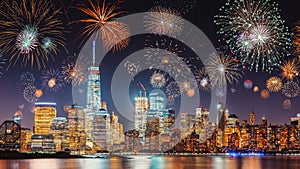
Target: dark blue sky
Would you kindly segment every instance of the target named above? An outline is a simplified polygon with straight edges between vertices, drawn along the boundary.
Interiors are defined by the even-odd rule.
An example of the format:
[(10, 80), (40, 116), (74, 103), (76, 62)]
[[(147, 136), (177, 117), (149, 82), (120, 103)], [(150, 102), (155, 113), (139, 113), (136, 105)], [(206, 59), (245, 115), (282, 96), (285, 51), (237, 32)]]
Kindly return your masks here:
[[(246, 72), (237, 84), (230, 85), (228, 89), (232, 88), (237, 89), (235, 93), (228, 92), (226, 104), (231, 113), (236, 113), (241, 119), (248, 119), (249, 113), (253, 110), (257, 116), (258, 121), (263, 115), (272, 123), (278, 124), (289, 123), (291, 116), (295, 116), (297, 112), (300, 112), (300, 97), (292, 98), (292, 108), (287, 110), (282, 108), (282, 103), (285, 98), (281, 93), (271, 93), (269, 99), (261, 99), (259, 93), (254, 93), (250, 90), (246, 90), (242, 84), (245, 79), (250, 79), (262, 89), (265, 85), (265, 81), (272, 75), (278, 75), (280, 72), (275, 71), (271, 74), (250, 72)], [(30, 110), (34, 106), (23, 99), (22, 92), (16, 87), (22, 72), (29, 71), (34, 73), (36, 80), (35, 85), (41, 87), (41, 71), (36, 68), (22, 67), (17, 65), (4, 72), (2, 78), (0, 78), (0, 95), (1, 99), (0, 106), (0, 117), (2, 121), (6, 119), (11, 119), (15, 111), (18, 110), (19, 105), (25, 104), (23, 112), (23, 127), (32, 128), (33, 122), (33, 114)], [(217, 48), (225, 44), (218, 42), (219, 35), (216, 34), (217, 28), (213, 22), (213, 16), (217, 13), (219, 8), (224, 4), (225, 0), (213, 0), (211, 1), (199, 2), (195, 8), (183, 17), (197, 26), (204, 32)], [(132, 37), (129, 46), (125, 49), (114, 54), (110, 53), (107, 55), (102, 65), (100, 65), (101, 71), (103, 100), (108, 102), (109, 111), (115, 111), (110, 94), (110, 87), (111, 75), (121, 61), (133, 52), (143, 48), (142, 37)], [(46, 68), (59, 68), (66, 56), (79, 53), (81, 48), (75, 39), (78, 35), (78, 31), (81, 25), (67, 25), (68, 21), (77, 19), (82, 17), (74, 10), (68, 10), (67, 15), (61, 16), (65, 23), (67, 32), (65, 35), (68, 52), (64, 52), (63, 48), (54, 61), (49, 61)], [(56, 102), (58, 107), (58, 116), (63, 116), (67, 115), (63, 111), (63, 106), (72, 103), (71, 85), (67, 85), (56, 93), (45, 93), (40, 101), (45, 101)], [(286, 21), (287, 26), (292, 30), (294, 23), (300, 19), (299, 14), (299, 10), (300, 2), (296, 0), (291, 0), (287, 1), (281, 0), (276, 0), (278, 1), (282, 16)], [(129, 14), (139, 12), (144, 12), (154, 6), (154, 0), (143, 0), (142, 4), (140, 0), (126, 0), (122, 5), (122, 9), (126, 10)], [(210, 93), (201, 92), (201, 97), (204, 96), (203, 105), (209, 107)], [(69, 0), (63, 0), (64, 10), (72, 5)], [(149, 78), (138, 79), (145, 82), (149, 81)], [(54, 0), (57, 6), (61, 6), (58, 0)], [(152, 90), (150, 85), (146, 85), (146, 88)], [(133, 93), (138, 89), (133, 87)], [(73, 4), (80, 1), (73, 0)]]

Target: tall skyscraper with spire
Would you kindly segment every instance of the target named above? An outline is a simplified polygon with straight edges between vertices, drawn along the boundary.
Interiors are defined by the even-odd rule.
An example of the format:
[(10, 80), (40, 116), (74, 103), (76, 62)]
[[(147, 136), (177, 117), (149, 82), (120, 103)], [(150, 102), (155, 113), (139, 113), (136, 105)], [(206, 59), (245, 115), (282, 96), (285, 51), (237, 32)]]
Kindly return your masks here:
[(92, 59), (90, 67), (88, 69), (89, 72), (87, 84), (87, 96), (85, 114), (86, 112), (85, 121), (85, 128), (87, 139), (87, 145), (89, 141), (92, 145), (92, 136), (93, 124), (93, 120), (96, 114), (100, 111), (101, 107), (101, 88), (100, 73), (99, 66), (96, 66), (95, 62), (96, 58), (96, 45), (94, 40), (93, 42), (92, 55)]

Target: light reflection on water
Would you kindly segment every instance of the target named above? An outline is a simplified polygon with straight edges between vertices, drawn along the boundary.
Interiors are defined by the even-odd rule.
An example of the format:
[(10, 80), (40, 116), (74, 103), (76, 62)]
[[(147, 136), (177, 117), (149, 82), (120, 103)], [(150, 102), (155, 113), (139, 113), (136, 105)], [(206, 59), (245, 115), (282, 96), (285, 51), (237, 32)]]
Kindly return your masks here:
[(211, 156), (152, 156), (129, 156), (129, 158), (124, 158), (114, 157), (107, 159), (95, 158), (97, 159), (37, 159), (15, 160), (0, 160), (0, 169), (109, 169), (107, 168), (114, 169), (165, 169), (195, 169), (193, 168), (202, 169), (300, 169), (300, 157), (292, 156), (261, 157), (233, 157)]

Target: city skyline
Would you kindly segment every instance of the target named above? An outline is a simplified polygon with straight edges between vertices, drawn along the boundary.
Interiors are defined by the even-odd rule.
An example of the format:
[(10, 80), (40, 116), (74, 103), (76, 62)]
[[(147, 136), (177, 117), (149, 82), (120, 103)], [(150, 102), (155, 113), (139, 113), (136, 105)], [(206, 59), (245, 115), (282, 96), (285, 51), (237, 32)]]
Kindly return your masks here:
[[(290, 117), (296, 115), (300, 110), (298, 103), (299, 97), (291, 99), (292, 103), (292, 108), (287, 110), (282, 108), (282, 101), (287, 98), (280, 93), (271, 93), (269, 99), (261, 99), (259, 93), (254, 93), (250, 90), (244, 90), (243, 83), (246, 79), (250, 79), (262, 89), (264, 88), (265, 82), (271, 75), (266, 73), (246, 72), (237, 84), (229, 85), (226, 106), (241, 118), (246, 117), (249, 112), (254, 111), (260, 117), (265, 117), (275, 124), (280, 124), (289, 123)], [(19, 65), (14, 66), (7, 71), (3, 71), (3, 76), (0, 80), (1, 84), (0, 91), (4, 99), (1, 105), (2, 109), (1, 118), (6, 119), (11, 119), (16, 111), (18, 111), (20, 105), (24, 105), (23, 113), (24, 115), (24, 127), (31, 128), (33, 123), (33, 114), (31, 110), (33, 106), (23, 99), (22, 91), (18, 91), (19, 79), (22, 73), (26, 71), (32, 72), (36, 79), (37, 86), (41, 87), (41, 81), (42, 71), (52, 67), (59, 68), (68, 55), (79, 54), (80, 50), (78, 41), (73, 40), (77, 34), (78, 28), (74, 25), (70, 25), (70, 33), (65, 35), (70, 39), (70, 44), (67, 44), (69, 53), (62, 51), (58, 56), (55, 61), (49, 61), (46, 69), (39, 70), (36, 68), (23, 68)], [(112, 72), (111, 69), (117, 66), (122, 59), (118, 60), (117, 59), (127, 55), (137, 48), (141, 48), (144, 46), (138, 43), (144, 39), (141, 38), (132, 39), (127, 49), (114, 53), (109, 53), (104, 63), (100, 67), (102, 83), (104, 91), (102, 91), (102, 99), (107, 101), (109, 114), (113, 111), (118, 112), (115, 108), (111, 100), (110, 89), (111, 76)], [(201, 19), (196, 19), (199, 11), (194, 9), (185, 15), (183, 17), (201, 28), (204, 32), (209, 37), (216, 48), (225, 44), (218, 42), (219, 37), (216, 33), (217, 29), (213, 22), (213, 14), (209, 17), (205, 17), (201, 15)], [(67, 84), (56, 93), (45, 92), (39, 101), (54, 102), (58, 104), (58, 116), (67, 116), (63, 109), (66, 104), (73, 104), (72, 100), (71, 85)], [(285, 19), (290, 30), (298, 19), (295, 4), (278, 1), (283, 18)], [(140, 89), (136, 84), (138, 81), (142, 81), (149, 93), (153, 89), (149, 83), (149, 78), (144, 78), (139, 74), (132, 83), (131, 100)], [(130, 3), (125, 1), (123, 5), (125, 10), (128, 10), (130, 14), (137, 12), (144, 12), (155, 5), (151, 2), (147, 2), (144, 7), (135, 6)], [(196, 7), (204, 10), (203, 13), (217, 14), (218, 10), (225, 2), (210, 2), (205, 8), (203, 4), (198, 3)], [(209, 103), (210, 94), (204, 92), (200, 92), (203, 99), (203, 107), (209, 107)], [(62, 16), (71, 20), (77, 17), (74, 10), (68, 10), (68, 16)], [(194, 115), (194, 106), (189, 113)], [(64, 2), (65, 7), (73, 5)], [(276, 75), (279, 73), (275, 71), (272, 75)], [(176, 111), (177, 116), (182, 112)], [(245, 100), (241, 105), (240, 100)], [(125, 119), (121, 115), (120, 120)], [(56, 5), (62, 5), (57, 2)], [(150, 73), (146, 76), (150, 77)], [(67, 19), (63, 21), (68, 22)]]

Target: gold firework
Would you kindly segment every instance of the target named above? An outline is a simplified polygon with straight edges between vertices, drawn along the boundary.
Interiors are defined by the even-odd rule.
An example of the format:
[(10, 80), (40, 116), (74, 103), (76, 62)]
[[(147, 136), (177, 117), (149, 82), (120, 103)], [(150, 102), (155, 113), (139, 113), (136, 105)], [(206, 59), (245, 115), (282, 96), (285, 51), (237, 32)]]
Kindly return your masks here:
[(22, 66), (26, 66), (30, 64), (32, 68), (35, 63), (38, 68), (45, 67), (45, 62), (51, 59), (54, 60), (54, 56), (58, 53), (60, 46), (65, 48), (65, 44), (63, 35), (64, 29), (62, 21), (56, 17), (60, 14), (60, 9), (54, 9), (54, 5), (50, 1), (42, 0), (35, 1), (35, 0), (14, 0), (10, 1), (4, 1), (2, 9), (0, 11), (0, 37), (2, 53), (10, 55), (9, 62), (7, 69), (12, 66), (14, 66), (17, 62), (21, 62)]
[(89, 17), (87, 18), (74, 21), (72, 22), (79, 23), (84, 23), (88, 24), (82, 30), (81, 36), (85, 36), (84, 40), (89, 37), (91, 37), (95, 32), (96, 39), (101, 36), (102, 43), (105, 50), (110, 50), (117, 51), (123, 49), (128, 46), (129, 40), (129, 35), (130, 37), (129, 29), (127, 25), (121, 22), (113, 21), (115, 17), (126, 12), (124, 11), (117, 11), (122, 1), (118, 0), (115, 4), (106, 3), (106, 0), (103, 1), (101, 6), (99, 2), (95, 4), (90, 0), (88, 0), (91, 8), (87, 8), (84, 4), (80, 4), (72, 8), (77, 9)]
[(265, 99), (269, 98), (269, 91), (267, 89), (263, 89), (260, 94), (261, 98)]
[(269, 78), (266, 83), (266, 85), (267, 89), (271, 92), (277, 92), (281, 90), (283, 84), (282, 83), (281, 79), (275, 76), (274, 76), (270, 78)]
[(298, 61), (300, 61), (300, 20), (297, 22), (296, 22), (294, 30), (295, 30), (294, 38), (293, 41), (295, 49), (295, 52), (298, 56)]
[(280, 67), (282, 72), (281, 75), (282, 77), (287, 79), (288, 80), (293, 80), (295, 76), (297, 76), (299, 72), (299, 66), (297, 62), (295, 61), (297, 60), (290, 60), (286, 62), (281, 66)]

